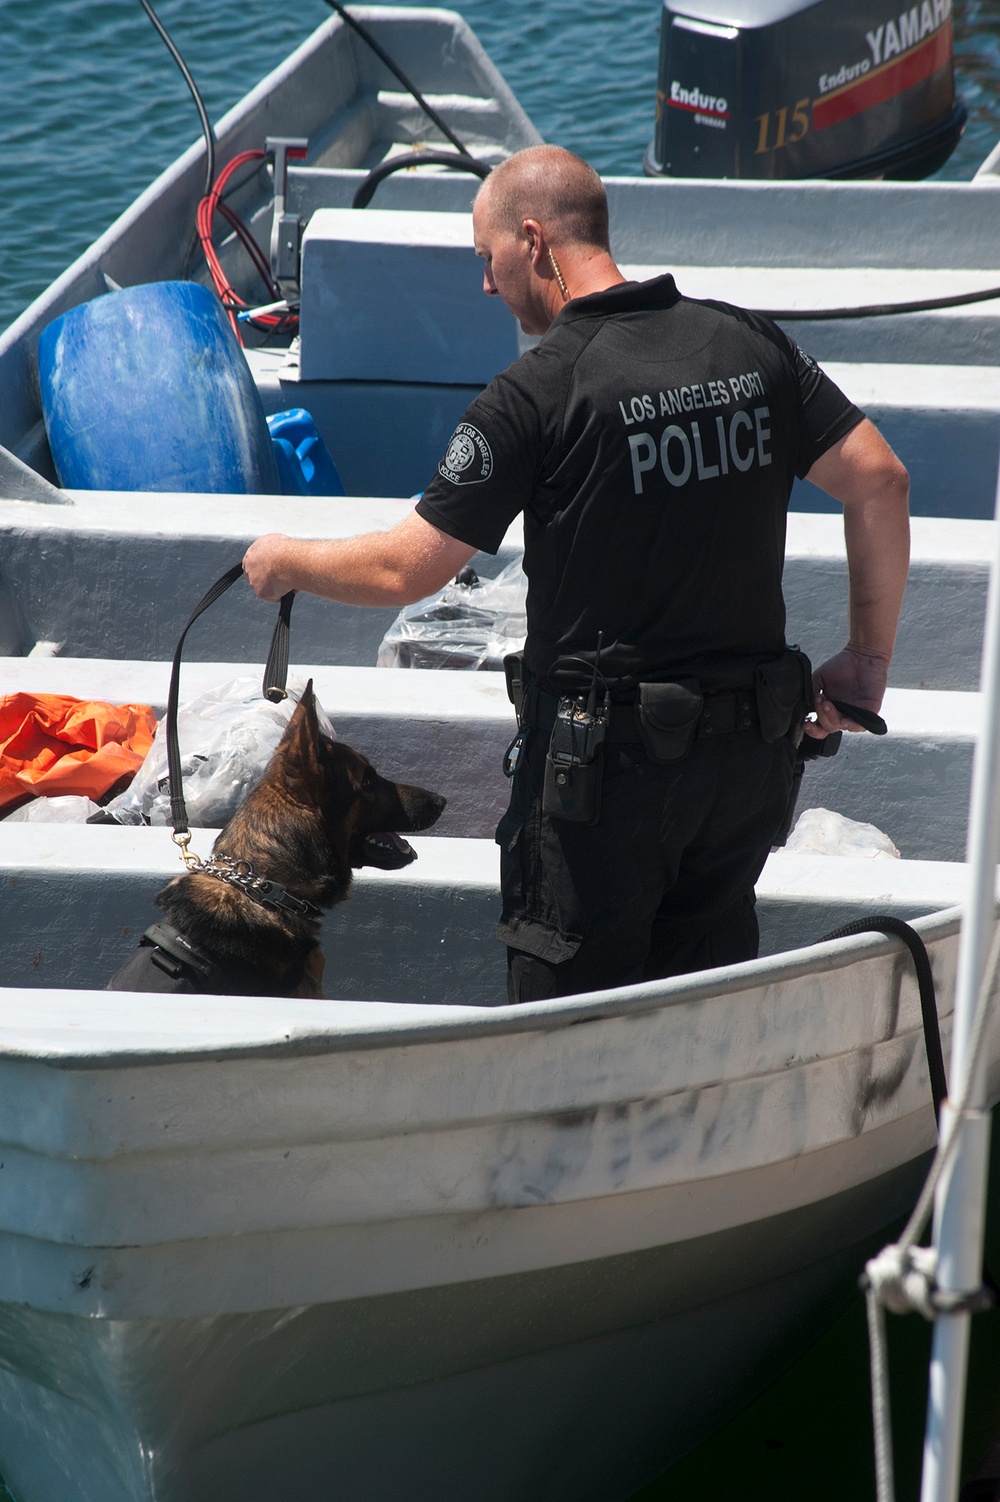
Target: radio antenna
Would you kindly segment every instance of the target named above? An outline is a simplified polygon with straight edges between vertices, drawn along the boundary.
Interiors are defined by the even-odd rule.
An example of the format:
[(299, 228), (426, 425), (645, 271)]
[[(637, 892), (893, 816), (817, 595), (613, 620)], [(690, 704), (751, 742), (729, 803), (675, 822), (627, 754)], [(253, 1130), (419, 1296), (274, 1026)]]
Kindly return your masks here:
[(587, 705), (587, 714), (593, 716), (596, 711), (597, 689), (599, 674), (599, 664), (603, 638), (603, 632), (599, 631), (597, 641), (592, 680)]

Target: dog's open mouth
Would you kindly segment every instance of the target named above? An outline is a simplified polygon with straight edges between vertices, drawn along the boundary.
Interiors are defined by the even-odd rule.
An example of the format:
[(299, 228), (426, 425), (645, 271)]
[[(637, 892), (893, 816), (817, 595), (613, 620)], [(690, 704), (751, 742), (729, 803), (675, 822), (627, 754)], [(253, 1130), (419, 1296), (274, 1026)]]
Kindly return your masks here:
[(365, 836), (362, 845), (362, 864), (388, 870), (398, 869), (407, 865), (416, 859), (416, 853), (410, 844), (396, 833), (389, 831), (380, 831)]

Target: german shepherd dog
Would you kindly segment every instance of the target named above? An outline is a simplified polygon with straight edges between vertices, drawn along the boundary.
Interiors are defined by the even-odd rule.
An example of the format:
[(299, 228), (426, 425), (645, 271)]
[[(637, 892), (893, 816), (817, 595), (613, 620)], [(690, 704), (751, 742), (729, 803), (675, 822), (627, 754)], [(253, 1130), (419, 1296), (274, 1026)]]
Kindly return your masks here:
[(321, 733), (310, 681), (265, 772), (217, 838), (210, 861), (172, 880), (155, 898), (168, 917), (145, 932), (138, 951), (116, 972), (107, 989), (320, 998), (323, 956), (317, 941), (321, 911), (349, 897), (353, 869), (367, 865), (387, 869), (401, 868), (415, 859), (415, 851), (401, 835), (433, 826), (445, 806), (445, 798), (416, 787), (393, 783), (379, 776), (363, 754)]

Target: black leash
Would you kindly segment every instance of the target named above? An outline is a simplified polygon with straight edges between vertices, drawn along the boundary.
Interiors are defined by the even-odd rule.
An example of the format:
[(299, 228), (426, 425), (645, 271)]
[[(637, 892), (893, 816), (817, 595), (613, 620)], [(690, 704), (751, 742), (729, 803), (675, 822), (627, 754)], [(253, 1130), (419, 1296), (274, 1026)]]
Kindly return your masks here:
[[(177, 734), (177, 721), (181, 656), (187, 633), (196, 620), (243, 575), (242, 562), (232, 567), (211, 586), (194, 610), (182, 631), (173, 656), (167, 706), (166, 733), (168, 776), (174, 842), (180, 847), (182, 858), (189, 867), (200, 865), (198, 858), (188, 853), (190, 834), (184, 798), (180, 751)], [(265, 668), (262, 685), (262, 695), (273, 703), (285, 699), (289, 655), (290, 617), (294, 594), (293, 590), (282, 597)]]
[[(235, 886), (263, 906), (310, 919), (318, 918), (320, 909), (278, 884), (256, 876), (250, 863), (215, 856), (205, 865), (189, 848), (191, 838), (185, 804), (177, 723), (181, 658), (186, 635), (196, 620), (237, 581), (243, 572), (241, 563), (234, 565), (212, 585), (195, 608), (182, 631), (173, 656), (166, 714), (166, 745), (173, 839), (189, 872), (201, 871)], [(165, 989), (139, 983), (142, 967), (148, 963), (164, 974), (181, 990), (229, 992), (227, 969), (200, 950), (171, 923), (156, 923), (142, 934), (139, 951), (113, 978), (107, 989)], [(262, 695), (273, 703), (285, 699), (289, 655), (290, 617), (294, 594), (293, 590), (282, 597), (262, 681)]]
[(927, 950), (919, 934), (908, 923), (889, 915), (877, 915), (857, 919), (826, 935), (819, 942), (854, 936), (866, 932), (877, 932), (898, 938), (905, 944), (911, 956), (916, 974), (931, 1089), (936, 1118), (940, 1119), (940, 1109), (947, 1096), (947, 1082), (936, 1002), (934, 982)]

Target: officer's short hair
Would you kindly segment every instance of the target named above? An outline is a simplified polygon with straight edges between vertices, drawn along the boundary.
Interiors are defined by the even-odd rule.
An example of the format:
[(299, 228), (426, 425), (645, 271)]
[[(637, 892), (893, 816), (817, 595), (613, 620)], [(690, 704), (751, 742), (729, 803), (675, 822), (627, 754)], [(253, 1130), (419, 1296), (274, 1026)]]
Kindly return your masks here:
[(479, 192), (487, 192), (491, 211), (499, 225), (513, 234), (520, 234), (523, 220), (535, 219), (542, 225), (553, 245), (579, 244), (609, 251), (609, 219), (606, 192), (598, 173), (581, 158), (558, 146), (527, 147), (496, 166)]

